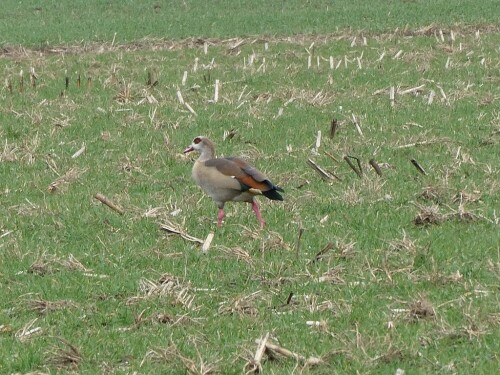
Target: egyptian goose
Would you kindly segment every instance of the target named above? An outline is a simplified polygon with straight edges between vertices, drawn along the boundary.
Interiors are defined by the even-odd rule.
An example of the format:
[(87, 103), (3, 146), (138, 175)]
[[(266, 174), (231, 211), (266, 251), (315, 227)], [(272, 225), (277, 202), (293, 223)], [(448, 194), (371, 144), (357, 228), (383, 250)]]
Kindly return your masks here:
[(260, 212), (259, 207), (255, 199), (255, 195), (263, 195), (272, 200), (278, 200), (282, 201), (283, 197), (278, 193), (284, 190), (275, 185), (262, 173), (255, 168), (239, 158), (232, 157), (226, 158), (216, 158), (214, 144), (207, 137), (199, 136), (192, 141), (191, 145), (184, 150), (185, 154), (193, 151), (197, 151), (201, 154), (195, 162), (192, 171), (192, 177), (201, 188), (208, 195), (214, 200), (218, 207), (218, 226), (221, 226), (224, 215), (224, 206), (227, 201), (247, 202), (251, 204), (254, 212), (262, 229), (265, 224)]

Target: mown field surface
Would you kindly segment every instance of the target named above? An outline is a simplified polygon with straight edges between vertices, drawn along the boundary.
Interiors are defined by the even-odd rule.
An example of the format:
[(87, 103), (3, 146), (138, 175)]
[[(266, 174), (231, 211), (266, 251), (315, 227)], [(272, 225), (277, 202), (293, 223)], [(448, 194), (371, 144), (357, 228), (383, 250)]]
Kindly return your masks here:
[[(285, 3), (216, 2), (209, 10), (190, 2), (175, 5), (159, 2), (107, 2), (63, 4), (7, 1), (1, 22), (0, 165), (0, 374), (100, 373), (135, 374), (189, 373), (364, 374), (495, 373), (500, 366), (500, 260), (499, 201), (500, 73), (498, 11), (497, 2), (382, 2), (371, 7), (335, 1), (334, 11), (327, 2)], [(206, 135), (216, 142), (218, 155), (243, 155), (285, 189), (285, 202), (259, 201), (268, 226), (261, 230), (248, 204), (228, 203), (223, 228), (216, 227), (216, 206), (190, 179), (194, 156), (181, 153), (197, 135)], [(94, 198), (100, 192), (123, 210), (123, 215)], [(207, 252), (202, 252), (200, 243), (211, 233), (216, 234)]]

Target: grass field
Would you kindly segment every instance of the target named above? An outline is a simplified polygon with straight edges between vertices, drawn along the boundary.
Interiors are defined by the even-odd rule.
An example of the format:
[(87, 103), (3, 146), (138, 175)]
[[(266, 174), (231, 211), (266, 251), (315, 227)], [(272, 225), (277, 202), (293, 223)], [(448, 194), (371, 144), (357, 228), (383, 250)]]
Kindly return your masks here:
[(317, 0), (305, 2), (298, 0), (276, 1), (271, 2), (263, 0), (247, 1), (237, 0), (233, 1), (221, 0), (206, 2), (187, 0), (176, 2), (152, 0), (131, 1), (74, 0), (70, 3), (63, 1), (47, 0), (42, 3), (35, 0), (3, 0), (0, 18), (0, 43), (40, 47), (67, 43), (110, 42), (114, 39), (116, 43), (134, 42), (145, 37), (177, 39), (191, 37), (215, 37), (220, 38), (260, 35), (264, 36), (304, 34), (328, 34), (345, 30), (362, 31), (367, 33), (409, 28), (410, 30), (433, 24), (445, 27), (456, 25), (497, 25), (500, 12), (500, 3), (496, 0), (483, 0), (479, 2), (472, 0), (421, 0), (335, 1)]
[[(329, 2), (261, 2), (218, 2), (209, 9), (195, 7), (195, 2), (73, 2), (72, 8), (59, 2), (6, 1), (0, 30), (3, 46), (0, 56), (3, 87), (0, 93), (0, 374), (102, 373), (114, 374), (219, 373), (394, 374), (399, 370), (409, 374), (490, 374), (500, 369), (500, 251), (499, 210), (500, 64), (497, 2), (447, 1), (382, 1), (370, 7), (335, 1), (335, 9), (326, 8)], [(191, 180), (192, 157), (181, 153), (196, 135), (207, 135), (217, 143), (219, 155), (244, 155), (285, 189), (285, 202), (259, 201), (268, 226), (262, 231), (248, 205), (227, 203), (224, 227), (216, 228), (216, 206)], [(216, 235), (206, 254), (187, 234), (202, 241), (212, 232)], [(94, 198), (99, 192), (124, 210), (122, 215)], [(348, 156), (361, 166), (360, 177), (343, 159)], [(258, 339), (266, 340), (265, 353), (259, 357)], [(381, 177), (368, 162), (373, 159), (380, 168)], [(231, 16), (236, 5), (246, 10)], [(318, 174), (308, 159), (325, 171)]]

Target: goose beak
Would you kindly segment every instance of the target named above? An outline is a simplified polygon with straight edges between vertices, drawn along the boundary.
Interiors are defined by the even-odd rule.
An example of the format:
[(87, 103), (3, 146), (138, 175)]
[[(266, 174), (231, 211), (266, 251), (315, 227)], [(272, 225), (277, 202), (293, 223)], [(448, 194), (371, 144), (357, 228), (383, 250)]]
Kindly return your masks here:
[(190, 153), (188, 152), (194, 151), (194, 148), (191, 146), (187, 147), (183, 152), (185, 154)]

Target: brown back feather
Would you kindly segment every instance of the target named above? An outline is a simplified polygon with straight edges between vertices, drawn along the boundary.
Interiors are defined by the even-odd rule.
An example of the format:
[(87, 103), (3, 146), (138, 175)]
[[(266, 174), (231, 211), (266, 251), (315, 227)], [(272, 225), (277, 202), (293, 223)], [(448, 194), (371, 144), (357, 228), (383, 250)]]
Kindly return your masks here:
[(247, 163), (243, 160), (238, 158), (218, 158), (205, 161), (205, 165), (209, 167), (214, 167), (224, 175), (233, 177), (239, 181), (242, 184), (250, 188), (258, 189), (262, 191), (267, 191), (273, 189), (273, 185), (267, 178), (267, 177), (255, 168)]

